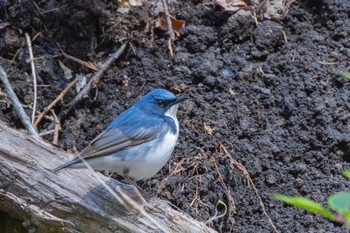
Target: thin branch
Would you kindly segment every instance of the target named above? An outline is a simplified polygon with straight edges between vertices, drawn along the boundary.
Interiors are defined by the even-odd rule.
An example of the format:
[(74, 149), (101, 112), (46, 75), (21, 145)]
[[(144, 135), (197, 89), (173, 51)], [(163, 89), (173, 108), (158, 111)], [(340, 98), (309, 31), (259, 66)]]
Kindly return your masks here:
[(35, 67), (34, 62), (33, 58), (34, 59), (33, 55), (32, 48), (31, 40), (28, 33), (25, 33), (26, 43), (27, 41), (29, 53), (31, 66), (32, 75), (33, 81), (34, 95), (34, 99), (32, 113), (31, 124), (33, 124), (35, 119), (35, 115), (37, 102), (37, 81)]
[(175, 35), (172, 27), (171, 17), (169, 11), (168, 12), (167, 0), (162, 0), (164, 10), (165, 16), (166, 14), (166, 18), (168, 29), (168, 33), (170, 37), (171, 40), (173, 41), (175, 39)]
[[(73, 108), (84, 96), (88, 94), (91, 89), (93, 83), (95, 83), (111, 65), (114, 61), (120, 57), (125, 50), (127, 46), (127, 43), (125, 43), (114, 53), (113, 53), (111, 57), (104, 63), (99, 71), (95, 73), (95, 74), (87, 84), (77, 95), (67, 106), (67, 108), (61, 112), (58, 116), (59, 121), (60, 120), (68, 115)], [(51, 123), (48, 128), (49, 130), (53, 128), (55, 124)]]
[(39, 134), (41, 137), (52, 134), (56, 133), (55, 132), (55, 130), (49, 130), (51, 131), (42, 132)]
[(55, 122), (54, 134), (52, 144), (57, 146), (58, 144), (59, 131), (61, 130), (61, 126), (60, 122), (57, 117), (53, 109), (51, 111), (55, 119), (54, 123)]
[(91, 62), (87, 62), (77, 58), (68, 54), (63, 51), (59, 44), (58, 45), (57, 43), (58, 47), (62, 53), (65, 57), (78, 63), (91, 69), (95, 71), (98, 71), (98, 67), (94, 64)]
[(166, 19), (168, 30), (169, 37), (170, 37), (168, 41), (168, 47), (170, 54), (171, 57), (173, 57), (173, 54), (172, 43), (175, 39), (175, 34), (173, 30), (171, 18), (169, 11), (168, 12), (167, 0), (162, 0), (164, 11), (166, 18)]
[(13, 90), (9, 81), (7, 77), (7, 75), (2, 66), (0, 66), (0, 78), (2, 82), (3, 83), (8, 96), (10, 98), (13, 105), (23, 124), (30, 134), (31, 135), (36, 138), (40, 138), (38, 134), (30, 122), (30, 120), (28, 116), (26, 114), (14, 91)]
[(76, 79), (67, 85), (67, 86), (55, 99), (55, 100), (50, 103), (39, 116), (35, 121), (34, 124), (35, 129), (39, 124), (41, 121), (46, 115), (59, 101), (63, 99), (63, 98), (67, 93), (77, 82), (77, 80)]
[(83, 97), (83, 96), (87, 95), (91, 88), (93, 82), (94, 84), (96, 80), (97, 79), (102, 76), (105, 71), (109, 68), (114, 61), (120, 57), (126, 48), (127, 44), (128, 43), (124, 43), (103, 65), (99, 71), (95, 73), (95, 74), (85, 87), (78, 93), (78, 95), (67, 105), (71, 108), (77, 104)]
[(172, 41), (174, 41), (170, 38), (169, 37), (168, 43), (168, 47), (171, 57), (175, 56), (174, 55), (172, 47)]

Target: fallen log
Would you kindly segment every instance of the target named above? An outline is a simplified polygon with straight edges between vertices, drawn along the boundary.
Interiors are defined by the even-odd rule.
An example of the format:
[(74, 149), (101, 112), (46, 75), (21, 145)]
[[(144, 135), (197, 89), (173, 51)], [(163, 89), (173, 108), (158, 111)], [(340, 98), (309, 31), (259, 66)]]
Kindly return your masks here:
[[(203, 223), (197, 221), (189, 216), (170, 207), (165, 201), (154, 199), (149, 203), (155, 207), (147, 212), (148, 217), (134, 210), (130, 211), (129, 207), (118, 202), (113, 196), (96, 178), (89, 169), (73, 170), (67, 169), (56, 174), (51, 172), (50, 169), (60, 164), (68, 154), (46, 143), (11, 128), (0, 122), (0, 211), (8, 213), (14, 217), (23, 220), (28, 232), (75, 232), (94, 233), (101, 232), (105, 233), (116, 232), (215, 232)], [(119, 187), (131, 198), (135, 200), (136, 196), (130, 186), (104, 176), (98, 173), (98, 177), (114, 190)]]

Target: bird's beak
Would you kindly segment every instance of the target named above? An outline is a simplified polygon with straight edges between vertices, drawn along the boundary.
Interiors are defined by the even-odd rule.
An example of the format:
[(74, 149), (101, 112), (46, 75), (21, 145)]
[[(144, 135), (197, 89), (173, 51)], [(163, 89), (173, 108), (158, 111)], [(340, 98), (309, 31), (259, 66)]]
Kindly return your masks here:
[(170, 108), (170, 107), (175, 105), (188, 99), (190, 98), (186, 96), (179, 96), (181, 97), (177, 97), (173, 102), (169, 103), (168, 108)]

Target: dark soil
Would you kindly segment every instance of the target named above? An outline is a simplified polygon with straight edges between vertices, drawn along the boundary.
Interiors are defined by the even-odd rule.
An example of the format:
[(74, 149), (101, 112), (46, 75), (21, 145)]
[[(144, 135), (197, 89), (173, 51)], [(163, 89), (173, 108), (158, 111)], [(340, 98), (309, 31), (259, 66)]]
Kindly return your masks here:
[[(204, 1), (179, 1), (169, 6), (172, 15), (187, 22), (173, 46), (175, 57), (170, 57), (167, 43), (168, 35), (160, 31), (145, 30), (156, 19), (149, 13), (153, 10), (148, 6), (132, 8), (129, 14), (117, 15), (114, 1), (95, 2), (73, 1), (63, 5), (55, 1), (0, 1), (0, 63), (6, 70), (16, 93), (30, 115), (33, 102), (33, 86), (24, 32), (28, 32), (32, 38), (37, 35), (33, 47), (38, 78), (38, 111), (42, 111), (72, 80), (66, 79), (57, 61), (62, 62), (77, 74), (92, 74), (92, 71), (62, 56), (58, 45), (67, 53), (80, 59), (98, 64), (102, 62), (121, 45), (120, 41), (129, 38), (132, 44), (122, 58), (109, 69), (96, 89), (80, 103), (70, 115), (61, 121), (62, 127), (58, 146), (67, 151), (81, 150), (119, 114), (134, 103), (138, 98), (153, 88), (165, 88), (177, 94), (188, 95), (191, 99), (181, 106), (178, 114), (181, 127), (179, 142), (169, 164), (152, 179), (140, 185), (151, 195), (167, 200), (200, 221), (205, 221), (214, 215), (216, 206), (220, 198), (229, 208), (229, 213), (224, 217), (214, 221), (213, 228), (222, 232), (273, 232), (254, 191), (240, 171), (233, 169), (230, 157), (222, 148), (227, 150), (233, 158), (245, 166), (258, 190), (268, 214), (280, 232), (344, 232), (344, 227), (307, 212), (285, 205), (271, 198), (270, 193), (305, 196), (325, 204), (328, 196), (339, 191), (349, 191), (349, 182), (341, 176), (342, 171), (350, 168), (350, 82), (337, 74), (334, 70), (350, 70), (350, 2), (346, 0), (305, 1), (293, 4), (282, 23), (264, 19), (258, 27), (250, 16), (239, 18), (215, 5), (203, 5)], [(11, 104), (2, 99), (0, 118), (16, 128), (23, 128)], [(76, 93), (74, 88), (54, 109), (57, 115)], [(51, 121), (45, 120), (39, 126), (40, 133), (47, 128)], [(51, 142), (52, 134), (43, 138)], [(219, 212), (224, 210), (219, 204)]]

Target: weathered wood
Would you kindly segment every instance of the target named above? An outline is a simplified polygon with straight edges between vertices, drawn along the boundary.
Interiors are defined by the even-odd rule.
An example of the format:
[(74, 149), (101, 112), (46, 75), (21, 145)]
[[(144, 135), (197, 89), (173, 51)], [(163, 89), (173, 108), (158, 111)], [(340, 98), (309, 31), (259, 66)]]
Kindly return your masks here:
[[(155, 227), (149, 220), (139, 213), (131, 212), (114, 198), (87, 169), (75, 170), (65, 170), (56, 174), (48, 170), (62, 163), (67, 158), (68, 154), (43, 142), (37, 140), (25, 134), (10, 128), (0, 121), (0, 210), (9, 213), (15, 217), (25, 221), (25, 226), (33, 232), (91, 232), (95, 233), (100, 232), (106, 233), (111, 232), (160, 232), (159, 228)], [(166, 202), (157, 199), (150, 202), (155, 208), (147, 213), (154, 218), (158, 224), (165, 228), (167, 232), (216, 232), (203, 224), (188, 216), (171, 208)], [(99, 174), (97, 175), (113, 189), (120, 186), (131, 198), (135, 197), (129, 186)]]

